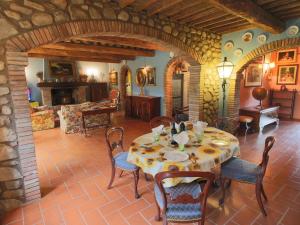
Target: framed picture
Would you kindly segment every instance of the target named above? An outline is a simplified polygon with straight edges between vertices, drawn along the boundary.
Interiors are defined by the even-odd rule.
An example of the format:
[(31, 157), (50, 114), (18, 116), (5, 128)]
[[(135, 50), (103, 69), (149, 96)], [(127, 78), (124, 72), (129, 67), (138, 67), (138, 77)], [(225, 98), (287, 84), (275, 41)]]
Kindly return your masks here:
[(150, 86), (156, 86), (156, 69), (153, 67), (149, 68), (148, 68), (146, 72), (147, 76), (147, 84)]
[(116, 71), (111, 71), (109, 74), (109, 78), (110, 84), (114, 85), (118, 85), (118, 72)]
[(138, 86), (143, 86), (141, 87), (145, 86), (145, 85), (147, 81), (147, 76), (146, 72), (144, 68), (138, 68), (136, 72), (136, 82)]
[(290, 49), (288, 50), (278, 51), (277, 55), (277, 59), (278, 63), (287, 63), (296, 62), (297, 58), (297, 49)]
[(245, 77), (245, 87), (257, 87), (262, 85), (263, 69), (261, 64), (253, 63), (254, 64), (249, 64), (246, 70)]
[(297, 81), (298, 65), (279, 65), (278, 67), (277, 84), (282, 85), (295, 85)]
[(75, 76), (75, 67), (74, 62), (62, 61), (56, 61), (53, 60), (49, 61), (49, 66), (50, 76), (53, 77), (58, 78), (68, 76)]

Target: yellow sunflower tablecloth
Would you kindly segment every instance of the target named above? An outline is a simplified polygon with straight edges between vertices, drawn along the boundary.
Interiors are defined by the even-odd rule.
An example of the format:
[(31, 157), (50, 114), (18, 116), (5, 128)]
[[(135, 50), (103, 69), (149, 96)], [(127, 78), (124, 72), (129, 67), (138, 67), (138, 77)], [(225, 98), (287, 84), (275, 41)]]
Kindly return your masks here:
[[(198, 142), (194, 133), (193, 130), (187, 131), (190, 139), (189, 143), (185, 147), (184, 151), (181, 151), (176, 147), (171, 146), (170, 141), (170, 135), (160, 136), (160, 140), (154, 143), (154, 139), (151, 133), (143, 135), (135, 139), (131, 145), (128, 156), (127, 161), (139, 166), (145, 173), (155, 176), (159, 172), (175, 169), (182, 171), (210, 171), (229, 159), (233, 156), (239, 156), (240, 152), (238, 139), (232, 135), (228, 133), (212, 127), (205, 128), (205, 130), (203, 138), (201, 142)], [(173, 186), (181, 182), (190, 182), (194, 179), (188, 178), (181, 179), (165, 179), (164, 186), (168, 187)], [(182, 156), (186, 155), (186, 159), (180, 160), (170, 160), (170, 154), (179, 155), (175, 152), (183, 152)]]

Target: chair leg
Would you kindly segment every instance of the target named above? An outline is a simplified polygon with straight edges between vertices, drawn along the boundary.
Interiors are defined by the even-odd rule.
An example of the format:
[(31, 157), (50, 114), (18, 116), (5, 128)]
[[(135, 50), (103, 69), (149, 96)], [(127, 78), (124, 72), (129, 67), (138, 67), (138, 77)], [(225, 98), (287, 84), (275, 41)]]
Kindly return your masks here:
[(266, 201), (268, 201), (266, 194), (264, 190), (263, 184), (261, 184), (261, 191), (263, 196)]
[(155, 217), (156, 222), (157, 221), (161, 221), (161, 212), (160, 208), (157, 203), (158, 202), (154, 201), (156, 202), (157, 214)]
[(119, 177), (121, 178), (123, 174), (124, 171), (122, 170), (120, 173)]
[(111, 188), (115, 177), (115, 174), (116, 170), (114, 165), (112, 165), (112, 170), (111, 177), (108, 187), (109, 190)]
[(164, 215), (163, 221), (163, 225), (168, 225), (168, 222), (165, 216)]
[(145, 179), (145, 180), (149, 182), (150, 180), (149, 176), (147, 175), (149, 174), (144, 173)]
[(139, 178), (139, 169), (138, 169), (133, 172), (134, 178), (134, 183), (135, 197), (136, 199), (140, 198), (140, 196), (138, 192), (138, 187), (137, 189)]
[(225, 183), (226, 179), (222, 177), (220, 177), (220, 181), (222, 194), (220, 201), (219, 199), (219, 203), (220, 207), (222, 205), (224, 205), (225, 197), (225, 190), (226, 192), (225, 187)]
[(260, 183), (256, 183), (256, 189), (255, 187), (257, 201), (262, 213), (263, 213), (264, 216), (267, 216), (267, 214), (264, 208), (261, 197), (262, 193), (261, 187), (262, 187), (261, 183), (259, 182)]

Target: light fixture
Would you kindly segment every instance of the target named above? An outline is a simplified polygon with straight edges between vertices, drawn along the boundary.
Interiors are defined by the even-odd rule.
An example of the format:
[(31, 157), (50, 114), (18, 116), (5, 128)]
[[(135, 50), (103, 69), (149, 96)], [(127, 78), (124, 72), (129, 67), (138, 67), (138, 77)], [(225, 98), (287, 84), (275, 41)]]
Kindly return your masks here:
[(263, 67), (264, 75), (268, 78), (266, 79), (271, 80), (272, 78), (272, 69), (275, 68), (275, 63), (273, 62), (269, 63), (271, 62), (265, 62), (263, 63)]
[(225, 113), (225, 109), (226, 91), (226, 86), (227, 82), (226, 79), (227, 79), (231, 76), (234, 66), (231, 62), (227, 60), (227, 57), (224, 57), (224, 61), (217, 65), (217, 69), (219, 77), (224, 80), (222, 82), (223, 100), (222, 115), (220, 127), (222, 129), (224, 129), (225, 125), (224, 121)]

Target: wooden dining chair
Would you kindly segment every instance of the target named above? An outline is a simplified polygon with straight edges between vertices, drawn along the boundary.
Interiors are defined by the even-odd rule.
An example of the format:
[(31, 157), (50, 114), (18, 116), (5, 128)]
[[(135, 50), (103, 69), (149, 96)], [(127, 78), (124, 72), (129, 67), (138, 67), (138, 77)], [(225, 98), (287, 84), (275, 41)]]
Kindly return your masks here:
[[(161, 215), (163, 219), (163, 224), (166, 225), (170, 222), (181, 223), (191, 223), (198, 222), (198, 224), (204, 225), (205, 220), (206, 204), (210, 186), (216, 176), (212, 173), (208, 172), (192, 171), (167, 171), (156, 174), (155, 179), (155, 183), (154, 190), (157, 208), (157, 214), (156, 220), (161, 220)], [(194, 181), (190, 183), (181, 183), (173, 187), (165, 188), (163, 186), (163, 180), (169, 178), (177, 178), (180, 177), (201, 177), (205, 184), (203, 188), (198, 181)]]
[(150, 120), (150, 127), (151, 129), (160, 125), (169, 126), (170, 124), (170, 123), (174, 122), (174, 119), (170, 117), (164, 116), (157, 116), (159, 117), (154, 117), (154, 118)]
[[(124, 129), (120, 127), (111, 127), (113, 128), (108, 128), (106, 131), (106, 141), (108, 148), (108, 152), (110, 159), (112, 168), (112, 172), (110, 181), (108, 187), (109, 190), (111, 188), (115, 177), (116, 169), (117, 168), (121, 170), (121, 174), (125, 171), (130, 172), (133, 174), (134, 178), (134, 182), (135, 198), (139, 198), (140, 196), (138, 192), (137, 187), (139, 179), (139, 169), (140, 168), (135, 165), (128, 162), (127, 161), (128, 152), (125, 152), (123, 148), (123, 143)], [(120, 151), (118, 153), (114, 153), (118, 151)]]
[(259, 165), (234, 157), (229, 160), (221, 165), (221, 174), (220, 178), (222, 190), (222, 197), (220, 200), (220, 205), (224, 204), (225, 194), (225, 183), (228, 179), (230, 185), (231, 180), (252, 184), (255, 184), (255, 188), (257, 201), (260, 208), (263, 214), (267, 217), (267, 214), (264, 208), (261, 197), (262, 195), (267, 202), (267, 197), (264, 190), (263, 185), (263, 179), (265, 174), (269, 159), (269, 152), (273, 146), (275, 139), (273, 136), (266, 137), (264, 150), (261, 163)]

